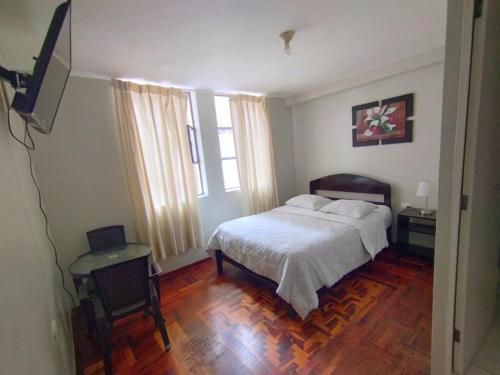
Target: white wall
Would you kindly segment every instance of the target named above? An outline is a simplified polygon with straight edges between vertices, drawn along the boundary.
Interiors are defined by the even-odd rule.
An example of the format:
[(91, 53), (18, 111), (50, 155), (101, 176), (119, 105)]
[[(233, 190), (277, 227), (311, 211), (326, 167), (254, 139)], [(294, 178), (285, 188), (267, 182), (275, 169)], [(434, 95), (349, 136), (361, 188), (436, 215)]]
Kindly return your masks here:
[[(55, 267), (52, 250), (45, 236), (44, 222), (38, 206), (37, 196), (29, 171), (29, 161), (24, 147), (14, 141), (9, 134), (7, 122), (7, 113), (0, 93), (0, 280), (1, 307), (0, 312), (0, 374), (67, 374), (74, 373), (74, 367), (68, 301), (61, 288), (59, 275)], [(14, 129), (23, 136), (23, 128), (19, 118), (13, 111), (11, 115)], [(58, 332), (55, 341), (52, 337), (52, 327), (54, 323)]]
[[(38, 198), (29, 171), (29, 161), (24, 147), (12, 139), (8, 131), (7, 109), (4, 105), (4, 99), (0, 93), (0, 292), (1, 299), (0, 318), (0, 374), (74, 374), (73, 346), (70, 319), (70, 304), (62, 289), (60, 276), (55, 266), (52, 249), (45, 235), (45, 224), (38, 205)], [(30, 70), (33, 66), (32, 57), (39, 51), (54, 9), (49, 3), (57, 4), (56, 0), (47, 0), (43, 3), (31, 1), (4, 7), (8, 16), (2, 18), (0, 25), (0, 65), (14, 68)], [(24, 126), (19, 117), (12, 110), (11, 115), (12, 126), (16, 134), (23, 134)], [(8, 88), (9, 105), (14, 92)]]
[[(297, 192), (307, 192), (309, 180), (336, 173), (353, 173), (375, 178), (390, 184), (392, 189), (393, 227), (393, 239), (395, 239), (395, 226), (396, 214), (402, 207), (403, 201), (418, 207), (425, 205), (425, 200), (415, 196), (418, 181), (422, 179), (430, 180), (432, 189), (428, 204), (432, 208), (437, 208), (437, 201), (443, 73), (443, 63), (438, 63), (422, 68), (293, 106), (293, 128), (295, 163), (295, 173)], [(378, 146), (352, 147), (351, 118), (351, 107), (357, 105), (380, 99), (388, 98), (414, 92), (414, 122), (413, 142)]]
[(85, 232), (98, 227), (114, 224), (125, 224), (128, 239), (132, 240), (136, 239), (128, 198), (127, 186), (120, 158), (118, 136), (115, 120), (113, 92), (109, 81), (90, 79), (71, 78), (65, 91), (51, 135), (35, 135), (37, 150), (34, 161), (51, 224), (55, 242), (61, 250), (61, 261), (66, 267), (79, 255), (89, 250)]
[[(88, 248), (85, 234), (88, 230), (102, 226), (121, 223), (125, 225), (128, 239), (135, 240), (136, 236), (133, 227), (133, 221), (120, 151), (112, 88), (109, 80), (70, 77), (51, 136), (37, 136), (38, 151), (35, 157), (35, 165), (39, 175), (41, 188), (44, 195), (56, 242), (65, 253), (60, 257), (66, 266)], [(203, 234), (206, 242), (219, 223), (241, 216), (239, 191), (224, 192), (215, 109), (212, 92), (200, 91), (192, 94), (195, 113), (195, 122), (199, 123), (208, 195), (200, 198), (200, 213)], [(291, 112), (283, 99), (271, 98), (269, 109), (272, 125), (277, 163), (278, 186), (281, 199), (289, 197), (294, 192), (292, 139), (291, 130)], [(207, 257), (205, 249), (194, 249), (178, 256), (172, 256), (160, 262), (165, 272)]]

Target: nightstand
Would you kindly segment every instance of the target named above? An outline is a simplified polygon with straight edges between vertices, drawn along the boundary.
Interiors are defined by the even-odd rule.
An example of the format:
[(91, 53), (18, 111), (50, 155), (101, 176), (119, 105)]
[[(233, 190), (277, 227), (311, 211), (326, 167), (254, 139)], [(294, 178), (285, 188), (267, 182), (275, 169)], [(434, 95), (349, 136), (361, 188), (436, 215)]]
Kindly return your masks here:
[(436, 228), (436, 211), (428, 215), (424, 215), (420, 214), (420, 209), (414, 208), (405, 208), (398, 214), (397, 227), (397, 250), (404, 252), (409, 252), (421, 255), (432, 257), (434, 256), (434, 247), (429, 247), (412, 244), (409, 243), (410, 236), (410, 232), (417, 233), (432, 237), (432, 243), (434, 243)]

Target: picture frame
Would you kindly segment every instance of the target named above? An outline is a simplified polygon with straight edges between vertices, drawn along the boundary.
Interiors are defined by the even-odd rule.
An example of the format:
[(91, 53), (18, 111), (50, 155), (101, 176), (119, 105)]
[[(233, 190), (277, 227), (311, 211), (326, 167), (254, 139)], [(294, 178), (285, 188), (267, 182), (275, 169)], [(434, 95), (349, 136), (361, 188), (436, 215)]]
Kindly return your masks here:
[[(359, 105), (352, 107), (352, 125), (355, 126), (358, 122), (360, 116), (364, 116), (367, 110), (379, 106), (379, 101), (372, 102)], [(367, 146), (378, 145), (380, 141), (376, 140), (358, 140), (357, 135), (357, 127), (352, 129), (352, 137), (353, 147)]]
[(410, 118), (414, 116), (414, 94), (407, 94), (378, 101), (370, 102), (352, 107), (352, 143), (353, 147), (393, 144), (413, 141), (413, 122)]
[(413, 141), (413, 121), (407, 118), (413, 117), (414, 113), (414, 94), (408, 94), (382, 100), (382, 106), (400, 103), (404, 103), (405, 109), (404, 128), (404, 132), (399, 136), (391, 136), (390, 138), (381, 140), (383, 145), (388, 144), (400, 143), (411, 142)]

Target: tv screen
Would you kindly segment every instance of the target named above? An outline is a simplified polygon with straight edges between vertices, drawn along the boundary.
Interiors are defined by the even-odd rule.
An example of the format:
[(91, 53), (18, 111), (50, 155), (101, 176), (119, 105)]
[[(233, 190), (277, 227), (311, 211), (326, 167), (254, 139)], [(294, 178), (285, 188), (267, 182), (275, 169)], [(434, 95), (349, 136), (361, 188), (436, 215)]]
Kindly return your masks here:
[(41, 50), (35, 64), (33, 74), (27, 85), (26, 92), (16, 92), (13, 102), (12, 107), (37, 130), (45, 134), (50, 134), (71, 68), (71, 30), (70, 3), (64, 3), (59, 5), (55, 12)]

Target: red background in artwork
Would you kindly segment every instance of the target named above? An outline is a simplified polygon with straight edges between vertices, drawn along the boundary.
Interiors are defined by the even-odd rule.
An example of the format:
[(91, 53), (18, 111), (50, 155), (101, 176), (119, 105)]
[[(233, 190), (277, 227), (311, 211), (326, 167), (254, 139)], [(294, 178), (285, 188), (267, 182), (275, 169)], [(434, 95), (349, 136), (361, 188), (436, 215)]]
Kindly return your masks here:
[(364, 133), (369, 127), (369, 123), (364, 123), (364, 120), (367, 116), (367, 109), (360, 110), (356, 112), (356, 137), (357, 141), (370, 141), (382, 139), (400, 138), (405, 136), (406, 124), (406, 102), (404, 101), (389, 104), (388, 106), (392, 107), (396, 107), (396, 111), (395, 111), (388, 117), (393, 118), (391, 122), (397, 124), (393, 132), (389, 134), (374, 134), (370, 136), (363, 135)]

